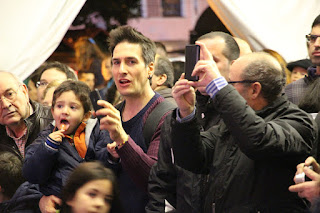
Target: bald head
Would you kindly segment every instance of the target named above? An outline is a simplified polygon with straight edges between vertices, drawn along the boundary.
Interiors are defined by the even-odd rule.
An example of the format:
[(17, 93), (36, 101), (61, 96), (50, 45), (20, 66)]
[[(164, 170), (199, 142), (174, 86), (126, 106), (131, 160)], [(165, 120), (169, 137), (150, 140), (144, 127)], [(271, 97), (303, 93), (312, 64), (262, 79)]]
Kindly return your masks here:
[(274, 67), (274, 69), (279, 69), (280, 73), (281, 71), (281, 66), (277, 59), (274, 58), (274, 57), (267, 53), (263, 52), (250, 52), (252, 53), (248, 53), (245, 55), (240, 57), (238, 60), (244, 60), (247, 62), (247, 66), (251, 65), (252, 63), (256, 64), (257, 63), (265, 63), (269, 65), (267, 66)]
[(260, 83), (262, 87), (261, 92), (262, 96), (270, 103), (279, 96), (282, 92), (283, 88), (285, 84), (285, 78), (284, 73), (281, 66), (277, 60), (273, 57), (267, 53), (261, 52), (256, 52), (254, 53), (250, 53), (243, 56), (236, 60), (232, 66), (230, 72), (240, 72), (241, 79), (246, 80), (256, 81)]
[(23, 84), (23, 82), (19, 79), (18, 79), (16, 75), (12, 74), (11, 72), (1, 71), (0, 72), (0, 82), (1, 80), (3, 81), (7, 81), (8, 79), (12, 79), (10, 80), (18, 84)]

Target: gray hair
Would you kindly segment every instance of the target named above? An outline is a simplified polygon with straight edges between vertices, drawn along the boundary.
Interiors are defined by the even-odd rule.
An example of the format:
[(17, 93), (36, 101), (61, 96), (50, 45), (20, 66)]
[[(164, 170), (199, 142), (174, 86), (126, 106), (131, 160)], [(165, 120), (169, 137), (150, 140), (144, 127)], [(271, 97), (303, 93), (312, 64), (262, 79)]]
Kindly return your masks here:
[(282, 67), (277, 60), (270, 55), (266, 53), (260, 52), (249, 54), (252, 59), (249, 63), (244, 69), (241, 76), (243, 80), (250, 80), (259, 82), (262, 86), (261, 93), (264, 98), (270, 103), (276, 99), (282, 92), (285, 85), (285, 77), (284, 72)]
[(168, 58), (164, 57), (159, 55), (159, 56), (156, 57), (155, 68), (155, 70), (154, 75), (158, 76), (161, 75), (166, 74), (167, 78), (168, 79), (164, 82), (163, 86), (166, 86), (170, 88), (173, 86), (174, 78), (174, 69), (172, 64)]

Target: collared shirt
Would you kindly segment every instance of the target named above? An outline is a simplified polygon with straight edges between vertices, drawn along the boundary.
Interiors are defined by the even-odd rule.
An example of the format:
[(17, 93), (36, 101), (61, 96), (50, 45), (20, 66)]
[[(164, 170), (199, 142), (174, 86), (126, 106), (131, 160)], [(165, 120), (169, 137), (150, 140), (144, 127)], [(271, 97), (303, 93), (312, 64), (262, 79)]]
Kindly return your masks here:
[(15, 142), (23, 158), (25, 157), (25, 145), (27, 141), (27, 128), (25, 128), (23, 135), (18, 138), (16, 137), (15, 136), (12, 130), (10, 130), (6, 125), (6, 131), (8, 136), (12, 138)]
[[(27, 140), (27, 130), (28, 128), (26, 127), (22, 135), (18, 139), (15, 135), (13, 131), (6, 126), (6, 132), (8, 136), (12, 138), (15, 142), (23, 158), (25, 157), (25, 147)], [(34, 111), (30, 103), (29, 104), (29, 109), (30, 115), (32, 115)]]
[(213, 99), (217, 92), (221, 90), (223, 88), (228, 85), (228, 83), (224, 77), (222, 76), (221, 76), (217, 78), (212, 80), (207, 86), (206, 89), (207, 94), (209, 94), (209, 96)]

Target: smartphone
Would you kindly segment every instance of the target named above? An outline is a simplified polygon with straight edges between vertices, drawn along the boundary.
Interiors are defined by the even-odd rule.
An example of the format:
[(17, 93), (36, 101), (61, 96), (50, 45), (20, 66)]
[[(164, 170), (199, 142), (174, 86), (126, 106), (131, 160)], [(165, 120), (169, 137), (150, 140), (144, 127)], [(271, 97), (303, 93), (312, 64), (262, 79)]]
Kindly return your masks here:
[[(90, 95), (91, 102), (93, 106), (94, 111), (96, 111), (102, 108), (103, 108), (103, 107), (97, 104), (98, 99), (99, 100), (103, 100), (102, 99), (100, 95), (100, 93), (98, 89), (94, 89), (96, 90), (91, 91), (89, 97)], [(103, 116), (98, 116), (98, 120), (99, 119)]]
[(185, 52), (185, 78), (189, 80), (190, 81), (198, 81), (200, 77), (196, 76), (191, 76), (193, 70), (196, 64), (200, 58), (200, 46), (198, 45), (186, 45)]
[[(296, 183), (301, 183), (307, 181), (311, 181), (311, 180), (308, 176), (307, 177), (303, 171), (302, 173), (295, 175)], [(313, 166), (307, 166), (312, 170), (313, 170)]]

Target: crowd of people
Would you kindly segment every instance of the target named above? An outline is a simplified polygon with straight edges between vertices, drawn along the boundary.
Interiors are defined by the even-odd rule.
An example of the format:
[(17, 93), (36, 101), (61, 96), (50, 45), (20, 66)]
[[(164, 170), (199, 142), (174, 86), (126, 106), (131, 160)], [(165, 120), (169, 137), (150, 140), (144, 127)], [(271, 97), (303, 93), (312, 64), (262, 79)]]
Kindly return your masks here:
[[(320, 168), (319, 164), (320, 98), (319, 94), (320, 58), (320, 15), (312, 22), (310, 34), (306, 35), (309, 58), (287, 63), (281, 55), (274, 50), (266, 49), (262, 51), (252, 52), (247, 42), (223, 32), (210, 32), (199, 37), (195, 43), (200, 46), (200, 59), (194, 67), (192, 74), (200, 79), (192, 82), (186, 79), (181, 64), (170, 61), (166, 48), (161, 42), (155, 42), (130, 26), (121, 26), (111, 31), (108, 39), (109, 53), (103, 53), (92, 38), (80, 37), (75, 44), (76, 69), (60, 62), (45, 62), (24, 83), (10, 71), (0, 71), (0, 212), (40, 212), (44, 213), (117, 212), (137, 213), (144, 212), (216, 212), (220, 213), (283, 212), (320, 212)], [(90, 94), (97, 88), (102, 98), (96, 102), (101, 108), (96, 111), (92, 109)]]

